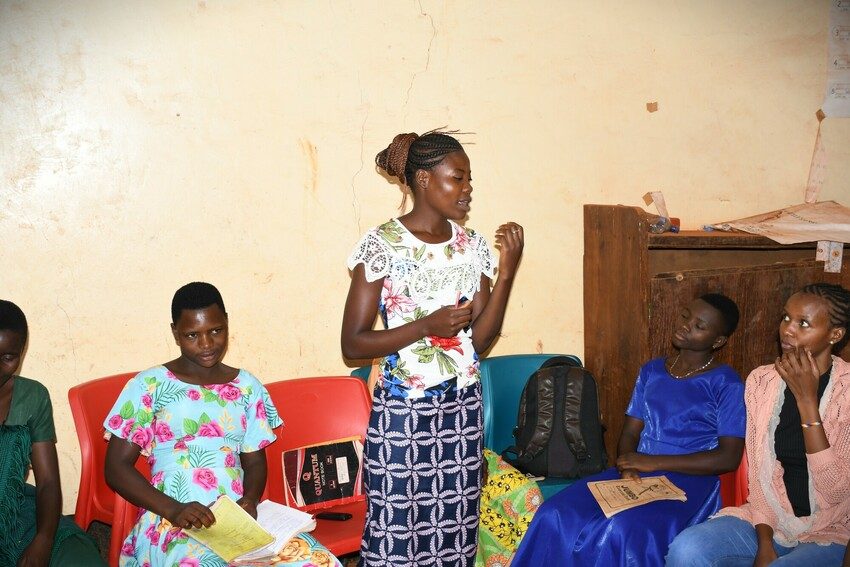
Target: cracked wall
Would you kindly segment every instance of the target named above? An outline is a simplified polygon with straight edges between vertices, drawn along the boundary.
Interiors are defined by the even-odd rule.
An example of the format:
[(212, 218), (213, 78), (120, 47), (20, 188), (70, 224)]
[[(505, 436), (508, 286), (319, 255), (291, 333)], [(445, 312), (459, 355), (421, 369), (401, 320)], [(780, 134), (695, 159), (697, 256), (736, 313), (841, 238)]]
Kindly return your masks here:
[[(46, 383), (55, 405), (67, 513), (74, 508), (79, 465), (78, 448), (66, 401), (68, 387), (89, 379), (150, 366), (177, 356), (168, 327), (172, 291), (189, 280), (209, 280), (221, 287), (233, 329), (228, 363), (247, 367), (267, 381), (297, 376), (348, 373), (338, 347), (340, 319), (349, 280), (344, 261), (361, 232), (396, 214), (402, 192), (374, 171), (374, 157), (397, 133), (446, 126), (463, 130), (474, 173), (475, 198), (469, 224), (490, 237), (501, 222), (515, 220), (526, 226), (526, 253), (495, 354), (544, 351), (583, 354), (581, 205), (586, 202), (639, 205), (646, 190), (663, 190), (671, 211), (690, 227), (760, 212), (802, 200), (825, 80), (827, 4), (806, 1), (726, 3), (650, 1), (627, 3), (466, 1), (201, 2), (154, 0), (142, 3), (18, 1), (0, 2), (0, 296), (16, 300), (31, 318), (31, 340), (22, 373)], [(832, 167), (823, 197), (847, 201), (850, 129), (837, 120), (823, 125)]]

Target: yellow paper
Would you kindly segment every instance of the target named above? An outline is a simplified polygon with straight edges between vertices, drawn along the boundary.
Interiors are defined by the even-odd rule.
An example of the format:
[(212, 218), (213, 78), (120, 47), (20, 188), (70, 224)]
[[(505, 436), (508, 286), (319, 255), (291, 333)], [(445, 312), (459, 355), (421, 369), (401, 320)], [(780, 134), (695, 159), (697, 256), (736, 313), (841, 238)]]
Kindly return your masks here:
[(227, 496), (223, 494), (210, 508), (216, 519), (215, 524), (208, 528), (192, 529), (184, 530), (188, 535), (205, 545), (229, 563), (240, 556), (265, 546), (273, 542), (275, 538), (242, 508)]

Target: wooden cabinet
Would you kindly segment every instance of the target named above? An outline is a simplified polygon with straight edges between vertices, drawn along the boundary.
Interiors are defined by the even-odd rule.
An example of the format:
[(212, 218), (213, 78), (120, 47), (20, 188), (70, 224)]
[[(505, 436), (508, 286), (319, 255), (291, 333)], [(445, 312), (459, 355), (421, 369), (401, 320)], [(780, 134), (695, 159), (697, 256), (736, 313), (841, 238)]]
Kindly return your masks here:
[[(674, 352), (671, 343), (675, 319), (683, 306), (703, 293), (720, 292), (735, 300), (742, 312), (738, 328), (717, 357), (736, 369), (744, 379), (754, 367), (773, 361), (778, 353), (778, 327), (784, 300), (803, 285), (818, 282), (839, 283), (850, 290), (850, 247), (845, 246), (844, 263), (842, 274), (825, 274), (822, 262), (815, 261), (815, 243), (782, 245), (763, 237), (742, 233), (689, 231), (659, 234), (649, 234), (646, 214), (640, 207), (585, 205), (584, 210), (584, 362), (598, 382), (603, 423), (607, 426), (606, 441), (609, 456), (614, 457), (628, 402), (641, 364), (653, 358)], [(850, 345), (840, 355), (850, 361)]]

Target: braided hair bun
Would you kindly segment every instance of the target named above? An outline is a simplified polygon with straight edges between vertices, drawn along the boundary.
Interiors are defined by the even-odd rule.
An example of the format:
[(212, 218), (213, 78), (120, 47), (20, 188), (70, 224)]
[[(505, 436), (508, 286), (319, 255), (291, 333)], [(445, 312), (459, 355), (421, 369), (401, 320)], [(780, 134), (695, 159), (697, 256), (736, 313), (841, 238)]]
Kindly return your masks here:
[(404, 183), (407, 184), (405, 173), (409, 150), (412, 144), (419, 136), (415, 133), (403, 133), (395, 136), (388, 147), (376, 155), (376, 165), (385, 171), (391, 176), (398, 178)]
[(390, 175), (399, 179), (408, 187), (412, 187), (415, 172), (420, 169), (431, 170), (442, 161), (450, 153), (464, 150), (459, 141), (450, 135), (440, 132), (431, 131), (419, 137), (416, 133), (405, 133), (396, 135), (388, 147), (376, 155), (376, 165)]

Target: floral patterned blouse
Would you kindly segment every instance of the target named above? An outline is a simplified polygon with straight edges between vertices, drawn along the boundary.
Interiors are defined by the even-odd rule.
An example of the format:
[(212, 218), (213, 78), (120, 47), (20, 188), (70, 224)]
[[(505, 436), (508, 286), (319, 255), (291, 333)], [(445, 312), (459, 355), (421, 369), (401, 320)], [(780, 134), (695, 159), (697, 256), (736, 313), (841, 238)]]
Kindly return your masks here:
[[(236, 501), (243, 495), (243, 473), (238, 454), (260, 450), (277, 438), (272, 429), (283, 424), (262, 382), (245, 370), (240, 370), (236, 378), (225, 384), (197, 386), (181, 381), (163, 365), (140, 373), (128, 382), (104, 422), (107, 437), (114, 435), (137, 444), (151, 465), (152, 486), (181, 502), (197, 501), (208, 506), (220, 495), (226, 494)], [(144, 511), (123, 544), (120, 564), (131, 566), (226, 566), (225, 562), (206, 547), (198, 543), (165, 519), (149, 511)], [(308, 565), (311, 554), (316, 554), (316, 564), (338, 565), (338, 561), (312, 538), (304, 534), (301, 539), (307, 550), (300, 558), (290, 557), (285, 565)]]
[[(367, 281), (372, 282), (383, 278), (383, 288), (379, 302), (379, 309), (385, 328), (390, 329), (424, 317), (442, 307), (472, 300), (479, 289), (482, 274), (492, 279), (494, 272), (493, 256), (484, 238), (471, 229), (462, 227), (451, 221), (452, 235), (448, 241), (435, 244), (425, 243), (417, 238), (397, 219), (393, 219), (365, 233), (348, 260), (349, 270), (363, 262)], [(452, 387), (463, 388), (479, 379), (478, 355), (473, 349), (471, 328), (467, 328), (452, 338), (429, 336), (421, 339), (384, 358), (382, 362), (382, 384), (394, 395), (411, 398), (437, 395)]]

